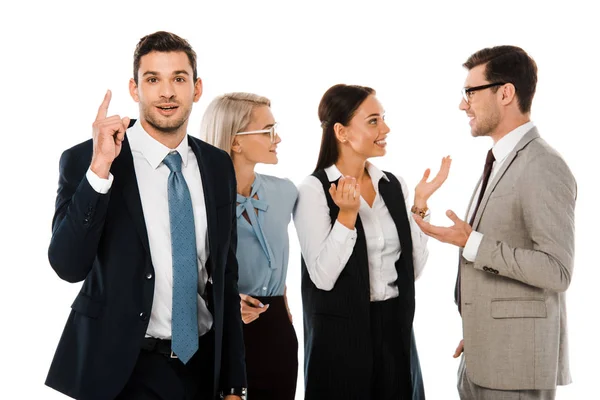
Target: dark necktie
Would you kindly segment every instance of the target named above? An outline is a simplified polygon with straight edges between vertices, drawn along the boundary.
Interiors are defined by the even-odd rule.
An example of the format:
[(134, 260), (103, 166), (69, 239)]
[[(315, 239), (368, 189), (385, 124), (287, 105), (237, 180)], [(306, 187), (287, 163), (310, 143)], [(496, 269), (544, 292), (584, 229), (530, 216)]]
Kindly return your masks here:
[[(488, 184), (491, 174), (492, 169), (495, 159), (491, 148), (487, 154), (483, 175), (481, 187), (475, 207), (473, 212), (469, 221), (469, 225), (473, 226), (474, 220)], [(460, 314), (461, 310), (461, 281), (460, 262), (459, 265), (457, 277), (455, 288), (455, 301), (457, 304)]]
[(171, 170), (168, 180), (168, 197), (172, 250), (173, 272), (172, 321), (172, 351), (185, 365), (198, 350), (198, 310), (197, 306), (198, 280), (198, 265), (194, 218), (190, 193), (182, 172), (182, 159), (178, 152), (173, 152), (166, 156), (163, 162)]
[(479, 194), (475, 208), (470, 219), (469, 224), (472, 226), (479, 207), (485, 192), (488, 183), (490, 178), (493, 165), (495, 158), (493, 154), (492, 149), (490, 149), (487, 154), (483, 175), (481, 187), (481, 190)]

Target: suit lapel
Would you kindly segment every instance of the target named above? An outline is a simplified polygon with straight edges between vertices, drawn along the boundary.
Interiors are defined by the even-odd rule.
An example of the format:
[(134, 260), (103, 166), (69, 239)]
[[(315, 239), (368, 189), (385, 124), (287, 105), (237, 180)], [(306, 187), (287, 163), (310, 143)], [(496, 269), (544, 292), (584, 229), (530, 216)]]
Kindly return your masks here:
[[(412, 240), (409, 228), (407, 231), (406, 227), (410, 227), (410, 223), (408, 219), (408, 215), (405, 206), (404, 196), (400, 184), (396, 185), (383, 178), (381, 178), (378, 184), (379, 192), (395, 224), (397, 232), (399, 237), (400, 243), (404, 253), (408, 253), (410, 248), (410, 254), (412, 254)], [(412, 262), (401, 263), (405, 266), (412, 265)], [(396, 264), (397, 269), (402, 267)], [(387, 175), (389, 173), (383, 172)]]
[(469, 212), (472, 206), (476, 196), (478, 192), (478, 189), (482, 182), (483, 178), (483, 177), (484, 176), (480, 177), (476, 185), (469, 202), (468, 205), (465, 215), (464, 220), (467, 221), (469, 220)]
[[(366, 237), (364, 233), (364, 229), (360, 215), (357, 215), (355, 226), (357, 237), (356, 243), (361, 243), (363, 247), (357, 247), (356, 245), (353, 251), (358, 261), (356, 264), (358, 276), (361, 283), (361, 288), (366, 289), (366, 295), (370, 297), (370, 276), (369, 272), (367, 248)], [(334, 181), (330, 182), (325, 170), (320, 170), (315, 176), (320, 180), (323, 185), (324, 191), (330, 211), (332, 229), (340, 210), (331, 197), (328, 191), (330, 183), (334, 183), (337, 188), (340, 177)]]
[(115, 177), (114, 181), (116, 186), (120, 187), (125, 201), (125, 205), (131, 216), (141, 241), (148, 254), (150, 254), (149, 244), (146, 226), (134, 167), (131, 149), (126, 135), (122, 145), (121, 151), (119, 155), (115, 160), (111, 168), (111, 172)]
[(217, 235), (216, 206), (214, 196), (214, 189), (215, 185), (214, 178), (214, 174), (210, 173), (210, 167), (209, 162), (203, 155), (202, 150), (196, 139), (188, 135), (188, 142), (194, 153), (197, 159), (200, 171), (204, 196), (207, 219), (207, 235), (209, 243), (210, 255), (208, 259), (209, 264), (207, 268), (208, 275), (211, 276), (216, 266), (216, 257), (218, 252), (216, 239)]
[[(394, 222), (395, 222), (401, 244), (405, 249), (407, 245), (405, 231), (398, 228), (400, 227), (407, 226), (408, 222), (406, 212), (403, 212), (404, 205), (403, 196), (400, 189), (400, 194), (392, 184), (383, 178), (379, 180), (378, 186), (379, 192)], [(402, 199), (402, 201), (398, 200)]]
[(537, 138), (539, 138), (539, 134), (536, 127), (530, 129), (509, 154), (499, 170), (494, 176), (494, 177), (488, 184), (477, 213), (473, 222), (473, 229), (477, 229), (480, 220), (491, 194), (510, 166), (518, 154), (528, 143)]

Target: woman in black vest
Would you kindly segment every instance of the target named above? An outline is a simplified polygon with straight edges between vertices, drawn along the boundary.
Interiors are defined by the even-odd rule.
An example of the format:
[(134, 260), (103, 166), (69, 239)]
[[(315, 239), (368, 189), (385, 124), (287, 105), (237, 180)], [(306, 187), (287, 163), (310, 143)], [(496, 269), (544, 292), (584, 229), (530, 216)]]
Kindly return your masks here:
[[(371, 88), (339, 84), (330, 88), (321, 99), (318, 112), (323, 131), (320, 153), (315, 172), (301, 183), (294, 218), (302, 252), (302, 292), (304, 315), (305, 364), (305, 399), (378, 399), (413, 399), (412, 365), (418, 367), (416, 348), (411, 343), (414, 308), (414, 279), (422, 271), (428, 255), (426, 238), (407, 211), (407, 206), (411, 211), (427, 217), (427, 199), (442, 185), (448, 174), (451, 162), (450, 157), (443, 158), (440, 173), (428, 183), (429, 169), (416, 187), (413, 205), (406, 203), (408, 191), (404, 181), (390, 173), (382, 171), (366, 160), (386, 154), (386, 137), (390, 130), (384, 121), (384, 111)], [(413, 382), (418, 388), (420, 376)]]

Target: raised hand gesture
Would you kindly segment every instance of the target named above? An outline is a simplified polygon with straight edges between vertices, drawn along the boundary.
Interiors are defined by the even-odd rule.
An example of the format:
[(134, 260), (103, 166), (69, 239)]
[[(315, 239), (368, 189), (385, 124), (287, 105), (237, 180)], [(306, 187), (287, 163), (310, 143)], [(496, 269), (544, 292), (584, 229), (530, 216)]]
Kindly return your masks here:
[(129, 124), (130, 119), (127, 117), (122, 118), (116, 114), (107, 118), (108, 109), (112, 95), (110, 90), (108, 90), (98, 110), (97, 117), (93, 124), (93, 153), (91, 165), (91, 170), (101, 178), (106, 179), (108, 178), (111, 165), (114, 160), (120, 153), (126, 130)]
[(449, 156), (443, 158), (440, 169), (436, 176), (432, 180), (428, 182), (428, 179), (430, 175), (430, 168), (425, 171), (421, 180), (417, 185), (415, 189), (415, 205), (418, 207), (423, 208), (423, 206), (434, 192), (442, 186), (448, 176), (452, 160)]

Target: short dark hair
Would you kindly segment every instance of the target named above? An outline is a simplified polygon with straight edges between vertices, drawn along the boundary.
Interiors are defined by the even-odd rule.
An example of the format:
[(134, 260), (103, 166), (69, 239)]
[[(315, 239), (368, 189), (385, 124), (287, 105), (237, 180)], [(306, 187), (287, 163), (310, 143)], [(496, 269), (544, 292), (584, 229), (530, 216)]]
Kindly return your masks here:
[(469, 70), (480, 65), (485, 64), (485, 79), (491, 83), (496, 82), (501, 82), (512, 83), (515, 88), (520, 110), (523, 113), (530, 113), (532, 102), (536, 90), (537, 78), (537, 66), (534, 60), (522, 49), (518, 47), (505, 45), (482, 49), (471, 55), (463, 66)]
[(375, 90), (368, 87), (353, 85), (337, 84), (328, 89), (323, 96), (318, 107), (318, 115), (321, 122), (322, 130), (322, 137), (319, 155), (315, 171), (326, 168), (334, 164), (338, 160), (339, 154), (334, 128), (335, 123), (339, 123), (345, 126), (347, 126), (353, 117), (356, 111), (369, 95), (375, 94)]
[(181, 51), (186, 53), (193, 71), (193, 80), (196, 81), (197, 77), (197, 69), (196, 54), (189, 43), (184, 39), (172, 33), (164, 31), (159, 31), (142, 37), (137, 45), (134, 53), (133, 76), (135, 83), (138, 84), (138, 72), (140, 65), (140, 61), (142, 57), (154, 51), (161, 52), (176, 52)]

